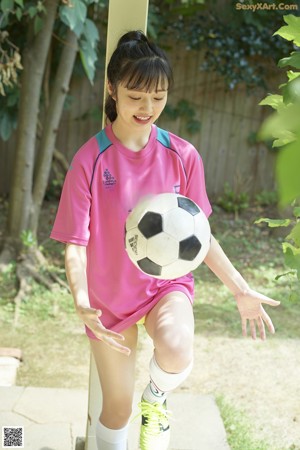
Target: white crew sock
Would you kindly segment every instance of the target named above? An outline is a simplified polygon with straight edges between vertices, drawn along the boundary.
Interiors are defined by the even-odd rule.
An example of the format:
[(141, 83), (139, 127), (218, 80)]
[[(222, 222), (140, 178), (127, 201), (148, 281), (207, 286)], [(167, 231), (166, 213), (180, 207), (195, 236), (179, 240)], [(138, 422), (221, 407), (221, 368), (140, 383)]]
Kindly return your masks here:
[(150, 381), (145, 390), (143, 394), (143, 399), (151, 403), (158, 402), (163, 404), (168, 394), (168, 393), (176, 388), (187, 378), (191, 371), (193, 366), (193, 360), (189, 365), (183, 372), (177, 373), (170, 373), (166, 372), (160, 368), (156, 360), (154, 354), (151, 360), (149, 368), (150, 370)]
[(127, 450), (127, 443), (128, 425), (120, 429), (110, 429), (106, 427), (100, 422), (98, 420), (96, 427), (96, 438), (97, 446), (98, 450)]

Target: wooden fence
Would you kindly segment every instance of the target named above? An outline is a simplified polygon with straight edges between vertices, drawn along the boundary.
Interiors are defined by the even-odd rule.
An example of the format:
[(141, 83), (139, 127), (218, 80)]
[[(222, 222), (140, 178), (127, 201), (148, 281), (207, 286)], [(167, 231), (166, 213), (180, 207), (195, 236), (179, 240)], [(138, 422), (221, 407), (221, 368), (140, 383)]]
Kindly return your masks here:
[[(266, 107), (258, 106), (259, 101), (265, 96), (266, 92), (247, 93), (246, 88), (241, 86), (232, 91), (226, 89), (223, 80), (214, 73), (203, 72), (199, 70), (202, 60), (201, 53), (176, 48), (170, 55), (174, 67), (175, 85), (169, 97), (169, 104), (174, 105), (183, 98), (193, 107), (196, 113), (195, 117), (201, 124), (200, 130), (190, 136), (186, 130), (186, 119), (182, 117), (172, 120), (165, 115), (159, 120), (159, 125), (191, 141), (199, 151), (203, 158), (205, 167), (207, 188), (210, 197), (214, 199), (223, 192), (225, 183), (229, 183), (235, 192), (247, 192), (251, 195), (265, 190), (270, 191), (274, 189), (274, 153), (264, 145), (251, 142), (251, 135), (257, 132), (263, 120), (270, 112)], [(58, 134), (57, 147), (70, 162), (74, 153), (86, 140), (100, 129), (103, 91), (103, 80), (100, 76), (93, 87), (85, 80), (73, 79), (70, 92), (71, 98), (68, 108), (64, 113)], [(14, 155), (14, 137), (7, 143), (0, 142), (0, 194), (8, 193)], [(274, 82), (275, 89), (279, 82)]]

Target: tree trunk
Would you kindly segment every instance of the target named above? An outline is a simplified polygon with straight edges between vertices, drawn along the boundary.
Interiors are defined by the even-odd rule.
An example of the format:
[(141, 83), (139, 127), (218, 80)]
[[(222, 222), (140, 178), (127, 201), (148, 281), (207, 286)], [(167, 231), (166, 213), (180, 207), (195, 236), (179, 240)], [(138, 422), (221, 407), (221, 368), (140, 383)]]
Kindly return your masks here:
[(32, 189), (37, 125), (42, 83), (47, 56), (51, 40), (53, 27), (57, 10), (59, 0), (46, 0), (44, 4), (46, 11), (42, 30), (36, 35), (34, 35), (24, 54), (23, 65), (24, 68), (21, 81), (21, 89), (18, 121), (17, 138), (15, 154), (15, 162), (12, 180), (8, 218), (6, 240), (13, 244), (20, 243), (20, 233), (24, 230), (28, 229), (28, 224), (32, 202)]
[(55, 145), (58, 128), (62, 113), (65, 100), (68, 90), (78, 48), (77, 36), (70, 30), (68, 30), (65, 43), (62, 52), (51, 95), (49, 107), (46, 113), (45, 122), (43, 126), (42, 135), (37, 156), (33, 189), (32, 206), (29, 222), (29, 228), (36, 236), (40, 212), (48, 182)]

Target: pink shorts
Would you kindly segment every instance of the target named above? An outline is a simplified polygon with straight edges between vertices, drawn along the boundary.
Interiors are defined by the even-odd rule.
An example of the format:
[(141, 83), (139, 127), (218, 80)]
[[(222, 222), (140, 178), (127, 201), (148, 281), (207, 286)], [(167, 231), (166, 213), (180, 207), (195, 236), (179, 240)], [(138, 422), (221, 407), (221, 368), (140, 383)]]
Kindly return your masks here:
[[(185, 277), (183, 278), (180, 283), (175, 281), (171, 283), (158, 289), (157, 293), (152, 297), (148, 301), (145, 306), (124, 319), (112, 326), (108, 326), (107, 328), (117, 332), (121, 332), (131, 327), (132, 325), (144, 323), (146, 316), (161, 299), (171, 292), (181, 292), (186, 295), (191, 304), (193, 304), (194, 298), (194, 285), (193, 278)], [(86, 333), (89, 338), (93, 339), (97, 339), (91, 331), (91, 330), (86, 327)]]

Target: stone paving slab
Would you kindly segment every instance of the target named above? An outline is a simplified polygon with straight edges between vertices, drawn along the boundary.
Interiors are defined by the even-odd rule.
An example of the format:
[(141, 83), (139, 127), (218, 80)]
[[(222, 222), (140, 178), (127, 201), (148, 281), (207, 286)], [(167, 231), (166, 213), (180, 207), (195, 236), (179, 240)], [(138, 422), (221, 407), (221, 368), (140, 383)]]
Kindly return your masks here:
[[(172, 417), (170, 421), (171, 437), (170, 450), (230, 450), (227, 443), (225, 430), (223, 424), (218, 408), (213, 397), (208, 395), (202, 395), (174, 393), (168, 398), (168, 408), (172, 413)], [(129, 436), (129, 443), (128, 450), (137, 450), (138, 446), (140, 419), (131, 425)]]
[[(22, 387), (0, 387), (0, 442), (2, 442), (2, 426), (24, 426), (25, 450), (84, 450), (84, 441), (86, 426), (88, 395), (86, 390)], [(190, 394), (173, 393), (168, 400), (168, 408), (174, 413), (171, 422), (171, 441), (170, 450), (229, 450), (223, 424), (216, 404), (212, 396)], [(128, 450), (137, 450), (140, 422), (139, 417), (130, 426)], [(140, 399), (140, 393), (135, 393), (133, 417), (138, 413), (137, 403)]]

